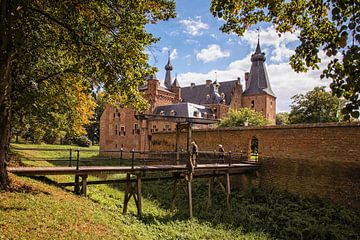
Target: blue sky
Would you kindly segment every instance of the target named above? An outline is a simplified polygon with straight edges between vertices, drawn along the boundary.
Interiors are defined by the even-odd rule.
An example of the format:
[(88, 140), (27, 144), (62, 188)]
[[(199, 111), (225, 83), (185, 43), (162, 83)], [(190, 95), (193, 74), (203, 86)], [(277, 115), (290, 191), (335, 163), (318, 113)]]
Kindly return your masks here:
[[(219, 82), (228, 81), (240, 77), (243, 85), (245, 71), (249, 71), (251, 63), (250, 58), (255, 49), (258, 33), (256, 29), (260, 27), (260, 40), (262, 51), (266, 53), (266, 64), (271, 86), (277, 97), (277, 112), (290, 110), (291, 99), (293, 95), (311, 90), (316, 86), (329, 85), (329, 81), (320, 80), (320, 71), (310, 71), (306, 73), (295, 74), (289, 65), (289, 57), (293, 54), (295, 47), (300, 43), (297, 39), (298, 33), (281, 35), (280, 39), (271, 24), (262, 24), (254, 26), (247, 30), (243, 37), (232, 34), (222, 33), (219, 29), (223, 21), (212, 16), (209, 10), (210, 6), (210, 0), (182, 0), (176, 2), (177, 18), (147, 26), (147, 30), (160, 39), (158, 43), (146, 50), (150, 56), (150, 63), (159, 69), (158, 78), (163, 81), (165, 74), (164, 66), (167, 62), (168, 50), (171, 54), (171, 62), (173, 66), (173, 79), (176, 73), (181, 87), (187, 86), (191, 83), (204, 84), (206, 79), (214, 80), (216, 76)], [(319, 54), (326, 60), (319, 67), (324, 68), (328, 61), (324, 53)]]

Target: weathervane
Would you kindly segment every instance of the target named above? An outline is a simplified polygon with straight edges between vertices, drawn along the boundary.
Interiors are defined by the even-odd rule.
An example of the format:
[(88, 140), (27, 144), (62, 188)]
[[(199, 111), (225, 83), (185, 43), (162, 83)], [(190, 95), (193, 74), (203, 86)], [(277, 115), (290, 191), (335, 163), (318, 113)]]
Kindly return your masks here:
[(258, 42), (260, 38), (260, 28), (259, 27), (255, 30), (257, 30), (258, 36)]
[(215, 81), (217, 81), (217, 72), (215, 70)]

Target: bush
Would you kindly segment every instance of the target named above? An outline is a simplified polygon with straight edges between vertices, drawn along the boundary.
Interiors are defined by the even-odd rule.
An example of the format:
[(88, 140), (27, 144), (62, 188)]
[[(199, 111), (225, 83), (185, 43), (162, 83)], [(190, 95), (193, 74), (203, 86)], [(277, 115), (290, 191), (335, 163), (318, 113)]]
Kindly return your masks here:
[(72, 144), (77, 145), (81, 147), (90, 147), (92, 144), (91, 140), (86, 136), (78, 136), (74, 137), (67, 137), (63, 140), (62, 144), (68, 145)]

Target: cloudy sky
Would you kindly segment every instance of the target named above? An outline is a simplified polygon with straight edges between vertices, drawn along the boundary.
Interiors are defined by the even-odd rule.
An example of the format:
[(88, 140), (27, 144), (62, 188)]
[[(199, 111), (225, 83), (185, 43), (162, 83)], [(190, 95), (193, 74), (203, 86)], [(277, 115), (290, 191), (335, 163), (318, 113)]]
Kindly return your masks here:
[[(170, 51), (173, 68), (173, 79), (176, 74), (181, 87), (187, 86), (191, 83), (204, 84), (206, 79), (225, 81), (233, 80), (240, 76), (243, 85), (244, 73), (250, 70), (251, 63), (250, 58), (256, 47), (258, 33), (256, 29), (260, 28), (260, 42), (262, 51), (266, 53), (266, 64), (271, 86), (277, 97), (277, 112), (290, 111), (291, 96), (300, 93), (304, 93), (318, 86), (329, 86), (329, 81), (320, 80), (320, 71), (310, 71), (306, 73), (296, 74), (289, 65), (289, 57), (293, 54), (295, 47), (299, 44), (297, 34), (286, 34), (279, 37), (271, 25), (261, 24), (250, 28), (241, 38), (235, 35), (222, 33), (219, 29), (223, 22), (212, 16), (209, 10), (210, 0), (182, 0), (177, 2), (177, 18), (154, 25), (147, 26), (148, 30), (161, 40), (158, 43), (147, 50), (150, 55), (150, 63), (159, 69), (158, 78), (163, 81), (165, 74), (164, 67), (167, 61), (168, 51)], [(327, 60), (320, 65), (325, 68)], [(320, 54), (325, 58), (326, 54)]]

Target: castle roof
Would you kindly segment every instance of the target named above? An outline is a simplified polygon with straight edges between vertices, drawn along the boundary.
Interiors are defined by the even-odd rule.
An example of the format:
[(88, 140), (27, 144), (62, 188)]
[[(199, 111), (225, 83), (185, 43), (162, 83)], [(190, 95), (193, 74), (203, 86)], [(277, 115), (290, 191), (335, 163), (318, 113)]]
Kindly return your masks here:
[(211, 108), (187, 102), (183, 102), (183, 103), (174, 104), (161, 106), (156, 107), (153, 112), (155, 114), (161, 114), (169, 116), (188, 117), (194, 117), (194, 112), (197, 112), (199, 117), (203, 116), (205, 113), (209, 116), (212, 116), (213, 112)]
[(228, 106), (231, 102), (231, 99), (233, 91), (236, 86), (236, 84), (240, 84), (239, 80), (234, 80), (230, 81), (217, 83), (219, 84), (218, 89), (214, 89), (214, 84), (207, 84), (197, 85), (186, 87), (181, 88), (181, 97), (184, 102), (189, 102), (202, 105), (205, 104), (213, 104), (224, 103)]
[(265, 53), (262, 53), (261, 50), (259, 40), (254, 54), (252, 54), (251, 59), (252, 63), (249, 76), (249, 80), (248, 86), (243, 93), (244, 96), (249, 96), (253, 95), (266, 94), (276, 97), (271, 88), (268, 76), (265, 65)]

